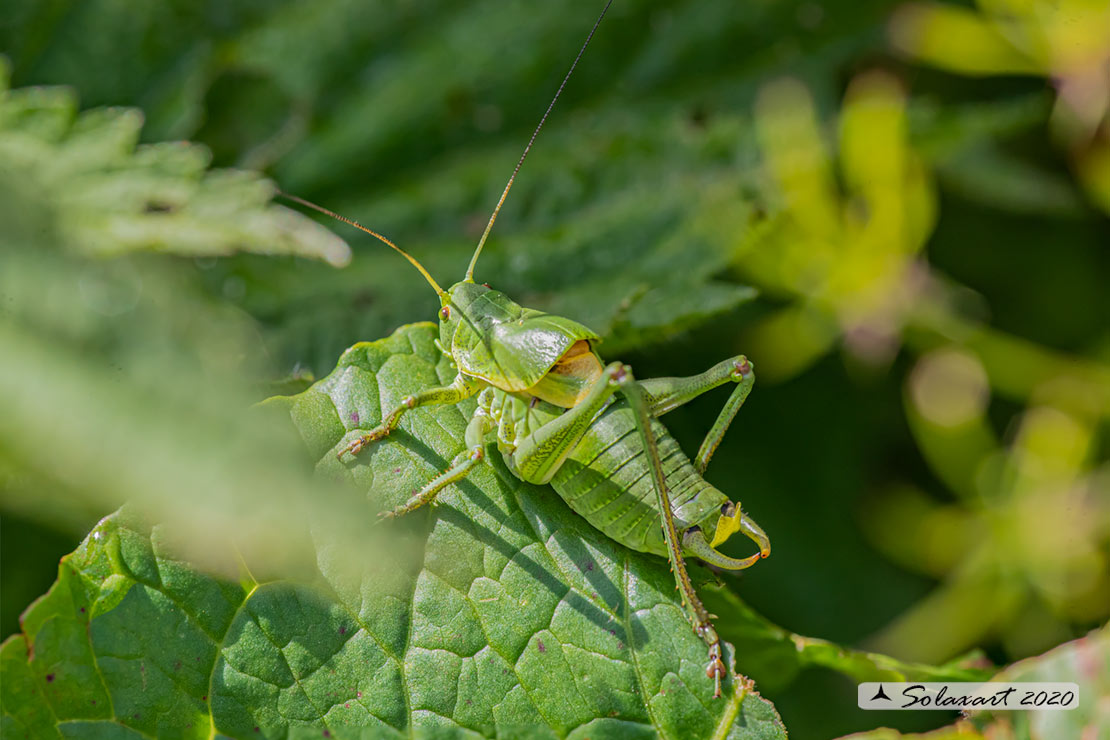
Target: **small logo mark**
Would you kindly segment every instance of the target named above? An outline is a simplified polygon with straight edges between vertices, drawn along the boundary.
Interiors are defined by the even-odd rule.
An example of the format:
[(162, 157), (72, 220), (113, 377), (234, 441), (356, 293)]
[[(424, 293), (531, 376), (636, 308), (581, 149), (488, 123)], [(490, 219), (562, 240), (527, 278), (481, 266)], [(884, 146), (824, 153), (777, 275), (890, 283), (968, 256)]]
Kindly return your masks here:
[(861, 709), (876, 710), (937, 710), (971, 712), (1071, 710), (1079, 707), (1079, 687), (1076, 683), (1060, 682), (863, 682), (857, 685), (857, 704)]

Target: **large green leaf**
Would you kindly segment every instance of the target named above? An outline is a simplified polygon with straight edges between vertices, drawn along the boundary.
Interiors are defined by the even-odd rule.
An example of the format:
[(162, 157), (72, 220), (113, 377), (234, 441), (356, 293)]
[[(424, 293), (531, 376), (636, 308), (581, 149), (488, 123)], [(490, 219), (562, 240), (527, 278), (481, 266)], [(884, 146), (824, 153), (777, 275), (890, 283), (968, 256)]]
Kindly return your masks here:
[[(336, 461), (335, 450), (358, 428), (377, 422), (381, 409), (416, 389), (447, 380), (452, 368), (433, 343), (433, 324), (405, 326), (388, 339), (357, 345), (346, 352), (334, 372), (298, 396), (273, 399), (268, 407), (288, 410), (324, 476), (349, 479), (368, 492), (369, 504), (346, 512), (355, 531), (365, 530), (365, 552), (343, 545), (321, 521), (313, 524), (319, 579), (256, 581), (243, 561), (239, 580), (209, 576), (180, 560), (167, 527), (151, 528), (126, 511), (104, 519), (75, 553), (63, 560), (55, 587), (23, 615), (23, 631), (3, 647), (3, 721), (6, 735), (21, 730), (33, 736), (182, 736), (285, 737), (296, 727), (325, 729), (334, 736), (358, 736), (354, 728), (373, 728), (372, 736), (635, 737), (782, 739), (786, 733), (773, 707), (742, 680), (730, 678), (723, 698), (712, 700), (712, 684), (705, 674), (706, 651), (684, 617), (666, 562), (613, 544), (568, 509), (550, 489), (522, 484), (496, 459), (442, 494), (442, 505), (386, 527), (373, 527), (375, 511), (398, 503), (461, 450), (467, 405), (418, 410), (406, 416), (399, 430), (349, 466)], [(230, 549), (209, 556), (234, 565), (238, 556)]]

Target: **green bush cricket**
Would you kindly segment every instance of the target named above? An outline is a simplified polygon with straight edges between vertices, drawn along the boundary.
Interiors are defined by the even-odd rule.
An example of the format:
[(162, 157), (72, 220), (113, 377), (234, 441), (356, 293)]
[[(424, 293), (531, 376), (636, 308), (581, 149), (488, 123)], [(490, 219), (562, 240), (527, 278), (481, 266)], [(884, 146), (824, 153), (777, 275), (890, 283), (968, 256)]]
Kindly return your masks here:
[[(617, 361), (605, 366), (593, 348), (599, 336), (575, 320), (522, 307), (501, 292), (472, 280), (477, 260), (523, 161), (613, 0), (602, 11), (521, 156), (475, 250), (464, 278), (445, 291), (417, 260), (382, 235), (354, 221), (292, 195), (287, 198), (364, 230), (403, 255), (433, 288), (441, 301), (439, 347), (458, 372), (453, 382), (406, 397), (373, 428), (339, 449), (337, 457), (351, 456), (391, 434), (407, 411), (421, 406), (456, 403), (477, 395), (477, 408), (465, 431), (466, 450), (406, 503), (382, 514), (386, 519), (405, 515), (431, 502), (447, 486), (465, 477), (485, 456), (487, 442), (492, 436), (510, 472), (528, 483), (550, 485), (574, 511), (612, 539), (632, 549), (667, 557), (693, 628), (708, 647), (707, 676), (714, 679), (715, 698), (721, 696), (721, 681), (726, 675), (719, 637), (688, 575), (683, 558), (689, 554), (723, 570), (741, 570), (770, 555), (770, 543), (762, 529), (729, 498), (702, 478), (709, 460), (754, 384), (754, 367), (743, 355), (727, 359), (695, 377), (635, 380), (630, 367)], [(728, 382), (736, 386), (691, 462), (657, 418), (703, 393)], [(714, 549), (738, 531), (758, 544), (759, 552), (744, 559), (731, 558)]]

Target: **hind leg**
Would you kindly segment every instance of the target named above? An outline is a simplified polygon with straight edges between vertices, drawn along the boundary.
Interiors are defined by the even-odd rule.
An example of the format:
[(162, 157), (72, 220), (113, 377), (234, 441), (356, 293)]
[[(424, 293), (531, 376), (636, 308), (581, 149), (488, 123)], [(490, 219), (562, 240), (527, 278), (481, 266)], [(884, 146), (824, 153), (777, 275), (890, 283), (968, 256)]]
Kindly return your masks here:
[(628, 373), (619, 388), (636, 416), (637, 425), (648, 461), (657, 498), (668, 558), (694, 630), (708, 647), (708, 663), (705, 675), (714, 680), (714, 699), (721, 696), (721, 683), (727, 672), (723, 662), (720, 640), (712, 624), (710, 616), (697, 594), (687, 572), (682, 552), (682, 544), (674, 522), (666, 481), (650, 421), (649, 406), (642, 387)]

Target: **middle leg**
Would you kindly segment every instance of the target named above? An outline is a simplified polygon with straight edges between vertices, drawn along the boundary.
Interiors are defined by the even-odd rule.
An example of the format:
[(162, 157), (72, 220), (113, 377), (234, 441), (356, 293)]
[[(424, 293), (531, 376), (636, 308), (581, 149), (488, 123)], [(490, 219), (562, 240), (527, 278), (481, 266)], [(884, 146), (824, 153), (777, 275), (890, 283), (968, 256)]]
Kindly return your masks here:
[(495, 428), (495, 421), (482, 409), (478, 409), (468, 424), (465, 433), (466, 450), (455, 457), (450, 466), (427, 484), (404, 504), (399, 505), (393, 509), (379, 514), (380, 518), (387, 519), (403, 516), (425, 505), (433, 502), (436, 497), (446, 486), (467, 476), (485, 456), (485, 439), (488, 433)]
[(427, 405), (442, 404), (447, 405), (456, 404), (473, 395), (480, 389), (481, 383), (460, 373), (450, 385), (426, 389), (402, 399), (401, 403), (384, 416), (380, 424), (369, 432), (354, 440), (337, 453), (337, 459), (342, 460), (344, 454), (356, 455), (367, 446), (388, 436), (398, 425), (402, 416), (411, 409)]

